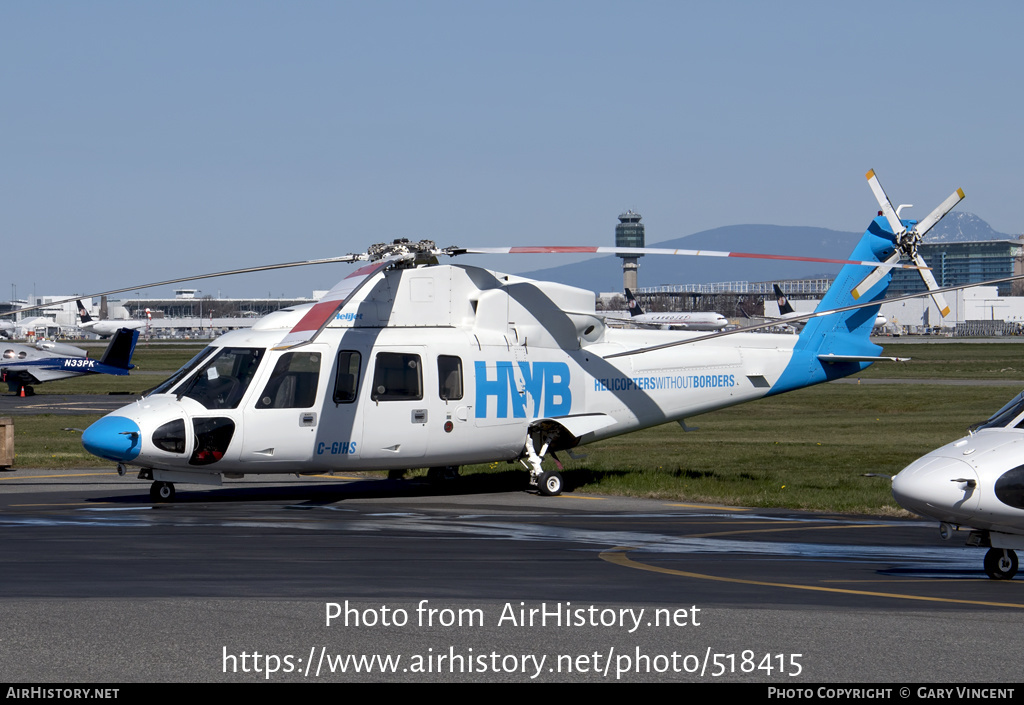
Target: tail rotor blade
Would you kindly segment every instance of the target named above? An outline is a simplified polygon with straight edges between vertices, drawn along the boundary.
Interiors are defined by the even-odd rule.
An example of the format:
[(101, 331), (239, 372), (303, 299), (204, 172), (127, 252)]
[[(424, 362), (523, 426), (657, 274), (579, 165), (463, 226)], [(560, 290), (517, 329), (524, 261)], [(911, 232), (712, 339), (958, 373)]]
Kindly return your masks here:
[(920, 239), (965, 197), (963, 190), (959, 188), (925, 218), (916, 225), (915, 232)]
[[(940, 288), (931, 270), (926, 268), (926, 263), (920, 254), (915, 254), (914, 260), (922, 269), (919, 270), (922, 278), (930, 292), (935, 292), (935, 290)], [(942, 293), (932, 293), (931, 296), (939, 311), (941, 316), (944, 317), (951, 311)]]
[(852, 290), (852, 296), (856, 301), (881, 280), (884, 276), (890, 272), (893, 267), (900, 259), (900, 254), (897, 250), (886, 260), (877, 267), (863, 280)]
[(899, 238), (906, 230), (895, 211), (889, 199), (882, 188), (872, 168), (866, 175), (870, 187), (878, 203), (883, 214), (887, 220), (893, 233)]

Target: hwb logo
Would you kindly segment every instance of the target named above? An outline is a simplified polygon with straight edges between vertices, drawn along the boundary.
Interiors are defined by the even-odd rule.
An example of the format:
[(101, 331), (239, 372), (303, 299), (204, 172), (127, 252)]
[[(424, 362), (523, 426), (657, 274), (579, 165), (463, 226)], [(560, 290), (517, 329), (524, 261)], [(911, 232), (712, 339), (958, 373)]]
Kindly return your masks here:
[[(488, 397), (495, 397), (496, 418), (507, 418), (510, 402), (513, 418), (527, 418), (527, 395), (533, 399), (532, 417), (557, 416), (570, 413), (572, 399), (569, 366), (564, 362), (518, 362), (518, 369), (522, 376), (523, 390), (519, 388), (516, 378), (516, 369), (510, 361), (500, 361), (489, 370), (486, 362), (475, 361), (476, 396), (476, 418), (488, 417)], [(494, 379), (488, 379), (489, 373), (494, 373)]]

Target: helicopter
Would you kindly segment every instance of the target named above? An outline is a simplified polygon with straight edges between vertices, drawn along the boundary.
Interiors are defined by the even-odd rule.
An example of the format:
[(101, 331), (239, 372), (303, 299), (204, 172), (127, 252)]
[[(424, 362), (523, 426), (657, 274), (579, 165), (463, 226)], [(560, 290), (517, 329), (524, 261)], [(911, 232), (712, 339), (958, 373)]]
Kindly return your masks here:
[[(886, 358), (868, 338), (894, 267), (918, 268), (934, 296), (938, 288), (917, 262), (900, 265), (901, 257), (915, 258), (917, 240), (964, 196), (959, 190), (922, 222), (874, 218), (832, 285), (798, 336), (751, 332), (762, 325), (715, 333), (610, 328), (596, 310), (593, 292), (460, 264), (439, 264), (438, 257), (478, 253), (597, 252), (743, 257), (824, 261), (816, 258), (651, 248), (573, 247), (437, 248), (433, 242), (401, 240), (330, 260), (362, 263), (317, 303), (272, 312), (250, 328), (224, 334), (143, 398), (99, 419), (85, 430), (81, 441), (88, 452), (117, 464), (119, 474), (136, 465), (154, 503), (174, 500), (176, 482), (218, 486), (226, 479), (266, 473), (311, 474), (339, 471), (429, 469), (429, 476), (451, 476), (463, 465), (501, 461), (522, 463), (537, 494), (554, 497), (563, 491), (562, 473), (541, 464), (550, 455), (559, 469), (558, 452), (674, 420), (684, 428), (687, 417), (847, 376)], [(254, 270), (219, 272), (212, 277)]]
[(898, 503), (911, 512), (939, 521), (940, 536), (945, 540), (951, 539), (956, 529), (962, 527), (970, 529), (965, 543), (970, 546), (988, 548), (983, 564), (986, 575), (995, 580), (1010, 580), (1016, 575), (1019, 565), (1016, 550), (1024, 549), (1024, 464), (1020, 461), (1024, 440), (1024, 392), (1021, 392), (987, 420), (971, 427), (967, 436), (932, 451), (912, 463), (892, 478), (892, 493)]
[(131, 360), (139, 335), (137, 330), (121, 329), (113, 337), (99, 360), (90, 359), (86, 350), (66, 344), (40, 340), (33, 346), (15, 343), (0, 344), (0, 381), (8, 384), (9, 391), (17, 392), (22, 396), (33, 396), (34, 384), (92, 374), (127, 375), (133, 367)]

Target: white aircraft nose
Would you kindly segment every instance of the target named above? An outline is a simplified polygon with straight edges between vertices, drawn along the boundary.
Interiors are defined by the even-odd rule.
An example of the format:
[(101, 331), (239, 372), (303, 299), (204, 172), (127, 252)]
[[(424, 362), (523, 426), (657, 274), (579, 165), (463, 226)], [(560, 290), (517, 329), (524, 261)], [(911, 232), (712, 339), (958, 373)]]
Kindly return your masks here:
[(927, 455), (913, 463), (894, 477), (892, 483), (892, 492), (896, 501), (906, 509), (920, 515), (951, 523), (964, 523), (974, 515), (978, 507), (980, 494), (977, 475), (972, 466), (956, 458)]

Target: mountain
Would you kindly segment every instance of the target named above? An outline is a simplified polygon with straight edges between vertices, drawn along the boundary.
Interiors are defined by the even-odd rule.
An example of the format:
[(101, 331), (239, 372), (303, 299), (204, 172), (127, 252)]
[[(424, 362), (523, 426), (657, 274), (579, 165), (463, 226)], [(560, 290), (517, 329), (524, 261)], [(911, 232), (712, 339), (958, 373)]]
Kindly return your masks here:
[(990, 240), (1016, 240), (1018, 236), (996, 232), (987, 222), (974, 214), (965, 212), (961, 212), (948, 215), (928, 232), (923, 241), (928, 243), (939, 242), (956, 242)]

